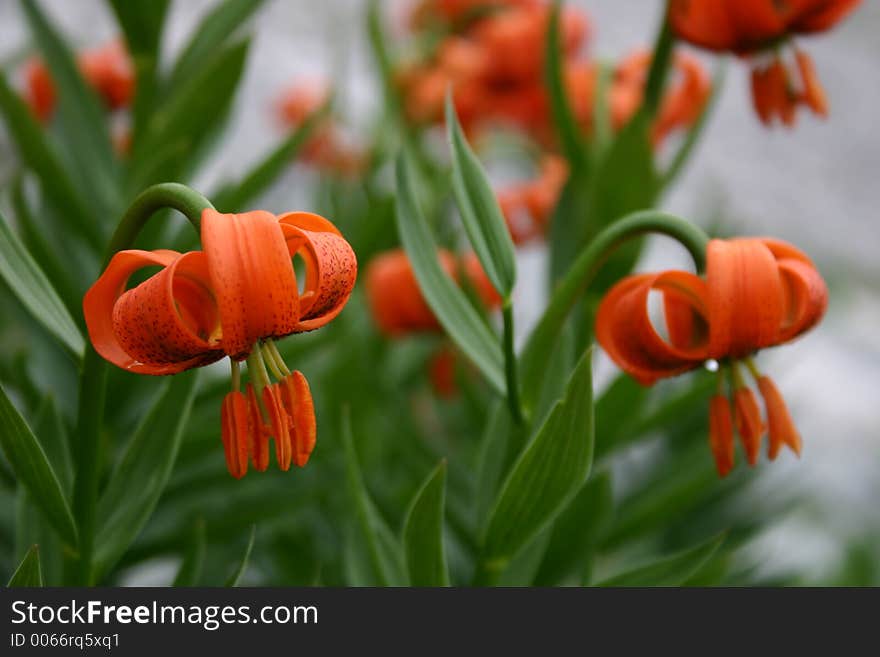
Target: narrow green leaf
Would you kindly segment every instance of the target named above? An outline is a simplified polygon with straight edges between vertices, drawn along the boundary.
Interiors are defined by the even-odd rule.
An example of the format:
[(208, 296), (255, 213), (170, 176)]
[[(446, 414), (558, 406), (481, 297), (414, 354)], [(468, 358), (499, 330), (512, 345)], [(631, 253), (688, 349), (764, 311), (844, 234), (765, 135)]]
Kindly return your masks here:
[(553, 122), (558, 132), (561, 144), (567, 160), (574, 165), (583, 161), (585, 151), (583, 138), (569, 99), (564, 81), (562, 49), (560, 33), (560, 24), (561, 0), (555, 0), (552, 5), (545, 46), (544, 60), (545, 64), (545, 79), (548, 90)]
[(466, 141), (453, 105), (451, 92), (446, 96), (446, 112), (447, 134), (452, 156), (452, 185), (455, 198), (469, 240), (487, 276), (495, 288), (504, 299), (509, 299), (516, 281), (516, 263), (513, 243), (495, 194), (480, 162)]
[(100, 520), (96, 541), (98, 570), (105, 573), (125, 551), (150, 517), (168, 481), (176, 459), (195, 395), (198, 371), (174, 375), (149, 412), (145, 416), (130, 442), (99, 500), (97, 516)]
[(434, 470), (416, 494), (405, 521), (403, 540), (410, 585), (422, 587), (449, 586), (449, 579), (443, 540), (443, 530), (445, 498), (446, 463), (444, 459)]
[(40, 566), (39, 549), (37, 545), (33, 545), (27, 552), (25, 556), (7, 584), (7, 588), (36, 587), (41, 587), (44, 585)]
[(489, 522), (482, 558), (487, 567), (500, 569), (522, 547), (552, 522), (586, 481), (591, 468), (593, 447), (593, 414), (591, 360), (592, 350), (586, 350), (572, 374), (563, 399), (558, 402), (514, 466), (499, 494)]
[(133, 117), (132, 140), (132, 147), (135, 148), (143, 133), (143, 129), (154, 106), (157, 92), (157, 72), (160, 46), (165, 19), (170, 0), (110, 0), (111, 5), (123, 30), (129, 51), (133, 60), (136, 76), (135, 97), (132, 110)]
[[(176, 87), (152, 115), (144, 136), (133, 154), (131, 179), (143, 185), (155, 182), (144, 178), (143, 171), (148, 166), (155, 166), (154, 153), (173, 144), (177, 148), (182, 141), (186, 146), (186, 152), (192, 155), (197, 154), (200, 146), (204, 146), (205, 141), (224, 121), (234, 98), (236, 89), (243, 73), (249, 48), (249, 40), (244, 40), (217, 52), (189, 78)], [(185, 160), (169, 161), (162, 178), (174, 177), (174, 171), (183, 171)]]
[(0, 214), (0, 275), (15, 295), (33, 317), (79, 361), (82, 357), (84, 346), (84, 340), (71, 316), (45, 275), (4, 219)]
[(92, 198), (99, 203), (105, 218), (115, 217), (121, 204), (119, 180), (108, 130), (108, 122), (96, 93), (88, 86), (77, 68), (74, 57), (60, 35), (51, 24), (34, 0), (20, 0), (27, 21), (45, 59), (57, 91), (58, 101), (57, 111), (63, 127), (62, 136), (69, 143), (71, 152), (76, 156), (76, 171), (79, 175), (81, 184), (87, 185)]
[(103, 246), (103, 237), (99, 228), (98, 215), (91, 207), (67, 173), (57, 150), (48, 140), (44, 129), (36, 120), (24, 102), (10, 87), (5, 76), (0, 70), (0, 110), (5, 118), (8, 130), (16, 145), (20, 156), (39, 178), (44, 195), (71, 223), (93, 249), (100, 250)]
[(108, 0), (123, 30), (130, 54), (136, 58), (141, 55), (156, 55), (161, 39), (162, 29), (170, 0)]
[(588, 570), (593, 548), (612, 516), (613, 506), (611, 479), (607, 471), (590, 478), (555, 521), (550, 539), (534, 584), (541, 586), (554, 586), (566, 583), (565, 578), (570, 575), (578, 575), (578, 582)]
[(42, 447), (24, 420), (9, 400), (4, 389), (0, 385), (0, 444), (19, 482), (28, 492), (31, 498), (44, 514), (62, 539), (70, 546), (76, 546), (76, 527), (68, 504), (58, 479)]
[(610, 587), (671, 587), (680, 586), (702, 567), (715, 553), (724, 541), (725, 534), (714, 537), (698, 545), (652, 563), (632, 569), (609, 578), (601, 582), (597, 586)]
[(404, 154), (398, 157), (396, 168), (397, 190), (397, 221), (399, 234), (424, 297), (448, 335), (481, 371), (491, 385), (501, 394), (505, 394), (504, 358), (499, 341), (461, 291), (440, 266), (437, 256), (438, 249), (427, 222), (419, 209), (410, 166)]
[(237, 183), (227, 185), (211, 196), (215, 206), (223, 212), (236, 212), (243, 211), (247, 204), (257, 199), (287, 169), (311, 136), (316, 124), (325, 117), (326, 111), (323, 107), (315, 112), (278, 146), (259, 162)]
[(348, 485), (355, 507), (355, 513), (361, 533), (361, 540), (366, 547), (372, 572), (373, 584), (382, 586), (397, 585), (401, 584), (401, 568), (400, 549), (389, 528), (377, 511), (364, 483), (353, 441), (350, 416), (347, 411), (343, 417), (342, 439), (344, 444)]
[(69, 248), (68, 243), (53, 230), (47, 229), (48, 223), (44, 215), (51, 214), (48, 208), (43, 207), (43, 212), (37, 213), (33, 211), (26, 195), (24, 177), (19, 175), (12, 181), (10, 197), (12, 209), (16, 220), (16, 224), (24, 245), (35, 261), (39, 263), (50, 282), (57, 292), (69, 314), (76, 319), (82, 311), (82, 293), (75, 278), (70, 272), (75, 268), (68, 259), (69, 253), (64, 250)]
[(172, 584), (173, 587), (189, 587), (198, 586), (204, 565), (205, 553), (205, 523), (203, 518), (199, 517), (193, 525), (191, 537), (183, 560)]
[(511, 437), (516, 428), (503, 400), (496, 400), (490, 407), (482, 436), (478, 460), (476, 484), (477, 488), (475, 509), (478, 527), (482, 529), (486, 528), (492, 506), (505, 473), (505, 462)]
[(234, 587), (238, 586), (240, 581), (248, 566), (249, 560), (254, 546), (256, 533), (256, 525), (252, 525), (247, 545), (244, 554), (240, 563), (236, 569), (225, 582), (225, 587)]
[(223, 0), (194, 28), (190, 39), (177, 60), (168, 81), (168, 88), (175, 88), (184, 80), (194, 75), (204, 67), (208, 61), (249, 19), (264, 2), (264, 0)]
[(49, 461), (57, 475), (64, 491), (71, 492), (73, 483), (73, 461), (70, 449), (68, 433), (51, 392), (45, 396), (37, 412), (34, 423), (33, 432), (43, 447)]

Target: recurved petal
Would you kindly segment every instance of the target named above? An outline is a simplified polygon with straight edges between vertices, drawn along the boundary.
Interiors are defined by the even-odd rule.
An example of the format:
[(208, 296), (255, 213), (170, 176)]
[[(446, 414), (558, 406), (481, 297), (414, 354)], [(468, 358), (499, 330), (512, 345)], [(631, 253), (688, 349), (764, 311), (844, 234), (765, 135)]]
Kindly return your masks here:
[(710, 340), (710, 356), (714, 358), (745, 356), (757, 349), (778, 343), (785, 309), (783, 286), (776, 260), (769, 248), (759, 239), (710, 240), (707, 250), (707, 269), (708, 313)]
[(243, 478), (247, 471), (249, 425), (248, 414), (248, 403), (245, 397), (241, 392), (235, 391), (227, 394), (222, 402), (221, 414), (222, 438), (227, 466), (231, 475), (237, 479)]
[(305, 287), (300, 299), (300, 320), (295, 328), (295, 332), (304, 332), (319, 328), (336, 317), (348, 301), (357, 276), (357, 261), (353, 249), (331, 222), (315, 214), (303, 212), (292, 212), (280, 216), (278, 220), (286, 240), (289, 260), (297, 253), (304, 259), (306, 270)]
[(141, 374), (172, 374), (200, 364), (204, 364), (203, 354), (190, 360), (182, 360), (160, 364), (139, 362), (124, 349), (114, 328), (114, 307), (119, 299), (125, 292), (126, 285), (131, 275), (142, 268), (155, 266), (168, 267), (181, 255), (177, 252), (165, 250), (150, 251), (129, 250), (116, 253), (104, 272), (86, 293), (83, 300), (83, 311), (91, 342), (98, 353), (104, 358), (118, 367)]
[(300, 316), (298, 291), (293, 267), (282, 230), (275, 216), (267, 212), (255, 211), (242, 214), (223, 214), (207, 208), (202, 214), (201, 235), (212, 285), (217, 300), (222, 328), (222, 346), (226, 353), (236, 360), (245, 358), (259, 338), (286, 335), (294, 331)]
[(123, 293), (114, 304), (112, 314), (113, 330), (120, 347), (136, 364), (160, 369), (151, 373), (166, 374), (216, 361), (224, 355), (218, 341), (219, 327), (219, 315), (211, 289), (204, 255), (200, 252), (189, 252), (176, 258), (166, 267), (136, 287)]
[(649, 385), (658, 379), (673, 376), (694, 368), (709, 356), (706, 342), (687, 347), (677, 346), (667, 341), (656, 332), (648, 313), (648, 295), (653, 288), (661, 291), (674, 290), (679, 302), (691, 304), (695, 315), (704, 313), (705, 284), (699, 277), (685, 272), (670, 271), (659, 273), (634, 275), (621, 280), (606, 294), (599, 306), (596, 322), (596, 335), (599, 342), (611, 358), (625, 371), (645, 385)]

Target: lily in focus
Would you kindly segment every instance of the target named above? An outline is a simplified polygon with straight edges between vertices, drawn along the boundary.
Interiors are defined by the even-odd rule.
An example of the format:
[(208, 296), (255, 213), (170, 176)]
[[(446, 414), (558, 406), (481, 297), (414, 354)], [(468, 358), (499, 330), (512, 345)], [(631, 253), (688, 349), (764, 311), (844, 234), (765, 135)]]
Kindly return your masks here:
[[(157, 375), (173, 374), (230, 357), (233, 387), (223, 401), (221, 413), (223, 442), (228, 470), (237, 479), (246, 474), (249, 458), (256, 470), (265, 471), (269, 463), (268, 438), (273, 438), (278, 468), (287, 471), (292, 463), (304, 467), (316, 442), (316, 421), (309, 385), (301, 372), (288, 369), (273, 339), (320, 328), (339, 314), (350, 296), (358, 272), (354, 250), (330, 221), (312, 213), (292, 212), (277, 216), (261, 211), (225, 215), (208, 208), (201, 215), (201, 237), (204, 250), (187, 252), (127, 250), (116, 253), (100, 277), (84, 296), (83, 307), (90, 338), (95, 350), (110, 363), (134, 373)], [(141, 268), (161, 266), (160, 270), (135, 287), (126, 289), (129, 278)], [(305, 283), (300, 293), (293, 262), (298, 255), (305, 265)], [(242, 391), (240, 362), (247, 361), (251, 381)]]
[[(828, 291), (824, 280), (806, 254), (784, 241), (766, 238), (746, 238), (708, 242), (705, 278), (682, 270), (631, 275), (617, 283), (602, 300), (596, 318), (596, 335), (600, 344), (617, 365), (645, 386), (699, 367), (711, 359), (718, 361), (717, 390), (710, 403), (710, 443), (719, 474), (724, 477), (734, 467), (734, 427), (739, 435), (747, 461), (756, 464), (765, 432), (769, 434), (768, 458), (775, 459), (784, 444), (797, 454), (801, 452), (801, 438), (792, 421), (783, 398), (773, 381), (759, 371), (752, 357), (756, 351), (793, 340), (819, 323), (828, 304)], [(662, 294), (666, 334), (665, 338), (654, 326), (648, 312), (648, 296), (653, 290)], [(756, 396), (745, 380), (744, 369), (753, 378), (764, 401), (767, 423), (763, 422)], [(725, 395), (725, 374), (729, 375), (729, 395)]]

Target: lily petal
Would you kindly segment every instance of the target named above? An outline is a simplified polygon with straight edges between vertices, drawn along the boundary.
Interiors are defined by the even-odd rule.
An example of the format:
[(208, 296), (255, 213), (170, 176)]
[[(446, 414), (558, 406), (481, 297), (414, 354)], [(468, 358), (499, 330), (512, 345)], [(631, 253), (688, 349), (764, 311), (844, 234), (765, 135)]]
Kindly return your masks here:
[(306, 281), (300, 304), (301, 317), (294, 330), (300, 332), (310, 331), (321, 327), (336, 317), (348, 301), (357, 276), (357, 263), (355, 254), (350, 245), (331, 222), (315, 214), (303, 212), (291, 212), (277, 218), (287, 242), (288, 260), (295, 254), (302, 255), (306, 265)]
[(268, 212), (256, 211), (240, 214), (223, 214), (207, 208), (202, 214), (201, 235), (213, 289), (216, 295), (222, 329), (222, 344), (226, 354), (236, 360), (241, 360), (248, 356), (253, 345), (262, 337), (287, 335), (294, 331), (300, 316), (298, 291), (293, 268), (282, 231), (275, 217)]

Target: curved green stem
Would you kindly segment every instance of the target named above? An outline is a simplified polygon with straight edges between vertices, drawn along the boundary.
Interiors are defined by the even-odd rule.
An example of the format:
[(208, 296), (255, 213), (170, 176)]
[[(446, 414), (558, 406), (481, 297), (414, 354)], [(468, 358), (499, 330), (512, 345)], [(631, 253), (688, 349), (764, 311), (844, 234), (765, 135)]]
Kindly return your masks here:
[(633, 213), (611, 224), (595, 237), (581, 253), (557, 287), (544, 314), (529, 339), (520, 360), (523, 384), (521, 392), (527, 410), (533, 407), (541, 387), (547, 362), (546, 350), (553, 342), (564, 324), (570, 310), (591, 282), (608, 257), (622, 244), (632, 239), (651, 233), (666, 235), (678, 241), (689, 251), (698, 272), (702, 272), (705, 265), (705, 253), (709, 238), (700, 228), (675, 216), (652, 210)]
[(504, 304), (502, 311), (503, 315), (503, 334), (507, 398), (512, 418), (517, 425), (523, 424), (523, 415), (519, 391), (519, 384), (517, 374), (517, 360), (514, 349), (514, 326), (511, 301), (508, 299)]
[[(98, 463), (100, 436), (105, 404), (108, 363), (87, 343), (80, 379), (77, 430), (76, 471), (73, 496), (73, 508), (78, 530), (79, 542), (76, 559), (76, 570), (71, 574), (72, 584), (92, 585), (94, 573), (94, 538), (96, 527), (96, 511), (100, 473)], [(137, 197), (124, 215), (108, 246), (104, 262), (105, 267), (115, 252), (132, 247), (138, 235), (151, 216), (160, 209), (171, 208), (180, 211), (199, 230), (202, 211), (213, 207), (207, 199), (189, 188), (175, 183), (163, 183), (149, 188)]]

